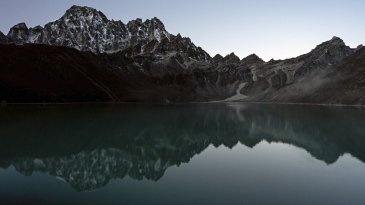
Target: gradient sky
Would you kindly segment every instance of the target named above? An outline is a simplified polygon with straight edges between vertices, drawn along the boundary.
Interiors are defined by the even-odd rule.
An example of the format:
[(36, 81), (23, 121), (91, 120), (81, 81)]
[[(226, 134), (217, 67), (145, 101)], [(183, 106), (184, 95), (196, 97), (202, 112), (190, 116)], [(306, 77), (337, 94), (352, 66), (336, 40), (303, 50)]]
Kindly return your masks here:
[(341, 37), (350, 47), (355, 47), (360, 44), (365, 44), (365, 1), (361, 0), (254, 0), (247, 1), (238, 0), (111, 0), (0, 0), (0, 29), (4, 34), (8, 33), (10, 27), (19, 22), (25, 22), (30, 27), (43, 24), (57, 19), (63, 15), (66, 9), (75, 4), (93, 7), (101, 11), (110, 19), (121, 20), (125, 23), (136, 18), (148, 19), (155, 16), (164, 22), (166, 29), (173, 34), (181, 33), (182, 36), (190, 37), (195, 44), (200, 46), (213, 56), (218, 53), (225, 55), (233, 52), (241, 58), (253, 53), (257, 54), (265, 60), (289, 58), (308, 52), (318, 44), (335, 36)]

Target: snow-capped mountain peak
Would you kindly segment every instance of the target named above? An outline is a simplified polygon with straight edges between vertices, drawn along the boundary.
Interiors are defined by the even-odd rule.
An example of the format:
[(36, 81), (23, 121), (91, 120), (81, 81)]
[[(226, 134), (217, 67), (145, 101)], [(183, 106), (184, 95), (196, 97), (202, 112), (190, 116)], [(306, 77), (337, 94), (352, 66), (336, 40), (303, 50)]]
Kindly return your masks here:
[[(132, 48), (133, 52), (130, 54), (137, 55), (141, 55), (159, 50), (161, 52), (165, 52), (164, 48), (168, 47), (169, 51), (189, 52), (187, 56), (200, 60), (209, 60), (210, 56), (200, 48), (195, 46), (189, 38), (173, 38), (174, 36), (166, 31), (164, 24), (156, 17), (143, 21), (139, 18), (130, 21), (126, 24), (120, 21), (109, 20), (102, 12), (90, 7), (74, 5), (66, 11), (64, 15), (56, 21), (48, 23), (44, 27), (38, 26), (34, 28), (29, 28), (23, 23), (18, 24), (11, 28), (7, 37), (12, 42), (16, 44), (32, 43), (71, 47), (83, 51), (90, 51), (96, 53), (114, 53)], [(183, 47), (174, 47), (175, 44)], [(139, 49), (133, 49), (136, 45)], [(182, 42), (176, 44), (176, 41)]]

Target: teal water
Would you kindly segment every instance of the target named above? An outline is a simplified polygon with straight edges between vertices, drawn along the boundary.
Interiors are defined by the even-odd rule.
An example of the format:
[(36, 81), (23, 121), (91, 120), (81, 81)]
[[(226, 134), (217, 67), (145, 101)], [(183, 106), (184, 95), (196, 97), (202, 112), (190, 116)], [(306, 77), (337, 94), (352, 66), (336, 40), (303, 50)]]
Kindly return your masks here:
[(365, 203), (365, 108), (339, 107), (228, 103), (221, 104), (149, 105), (74, 105), (14, 106), (0, 107), (0, 204), (260, 204), (342, 204), (361, 205)]

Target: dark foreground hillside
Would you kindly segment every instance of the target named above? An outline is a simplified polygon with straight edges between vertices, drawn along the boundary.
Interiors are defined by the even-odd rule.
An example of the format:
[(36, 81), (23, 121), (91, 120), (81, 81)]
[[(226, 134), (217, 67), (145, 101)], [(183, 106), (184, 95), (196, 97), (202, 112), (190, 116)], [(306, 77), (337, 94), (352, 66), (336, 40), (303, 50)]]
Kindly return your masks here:
[[(262, 64), (259, 68), (270, 74), (254, 81), (251, 74), (253, 70), (248, 67), (219, 70), (220, 64), (211, 64), (209, 69), (199, 67), (186, 70), (181, 68), (177, 60), (173, 58), (161, 63), (152, 56), (126, 57), (124, 53), (104, 54), (96, 54), (89, 52), (82, 52), (72, 48), (33, 44), (23, 45), (0, 45), (0, 101), (8, 103), (55, 103), (78, 102), (155, 102), (159, 103), (176, 102), (215, 101), (223, 100), (239, 92), (248, 96), (240, 101), (294, 103), (309, 103), (363, 105), (365, 101), (365, 47), (346, 57), (337, 64), (325, 69), (314, 69), (303, 76), (291, 82), (285, 82), (279, 86), (273, 86), (274, 78), (279, 74), (272, 76), (269, 72), (277, 72), (269, 66), (271, 62)], [(238, 88), (240, 83), (247, 84), (243, 89)]]
[(175, 101), (192, 100), (193, 91), (189, 90), (184, 85), (177, 88), (171, 85), (160, 85), (160, 80), (152, 78), (147, 79), (142, 75), (128, 75), (121, 70), (109, 68), (102, 63), (101, 57), (89, 52), (82, 52), (70, 48), (31, 44), (21, 46), (7, 45), (0, 45), (0, 101), (11, 103), (31, 103), (54, 102), (60, 103), (67, 102), (144, 102), (162, 102), (168, 99)]

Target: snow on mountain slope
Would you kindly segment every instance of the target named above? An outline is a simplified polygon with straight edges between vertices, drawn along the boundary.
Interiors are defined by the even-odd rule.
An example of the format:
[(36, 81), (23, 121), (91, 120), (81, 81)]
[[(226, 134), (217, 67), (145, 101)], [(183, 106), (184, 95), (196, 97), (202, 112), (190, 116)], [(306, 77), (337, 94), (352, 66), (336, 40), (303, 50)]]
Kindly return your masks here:
[(188, 50), (194, 53), (188, 56), (200, 60), (209, 60), (210, 56), (203, 50), (199, 47), (195, 46), (191, 41), (186, 38), (175, 37), (181, 42), (176, 43), (171, 41), (174, 36), (166, 31), (164, 24), (156, 17), (144, 21), (138, 18), (134, 20), (130, 21), (126, 24), (120, 21), (110, 20), (101, 12), (93, 8), (78, 6), (71, 6), (61, 18), (53, 22), (48, 23), (43, 27), (39, 26), (32, 28), (28, 28), (25, 23), (18, 24), (11, 28), (7, 36), (10, 40), (16, 44), (32, 43), (71, 47), (83, 51), (90, 51), (94, 53), (111, 53), (121, 51), (131, 47), (139, 47), (138, 52), (132, 54), (139, 55), (150, 52), (154, 52), (158, 47), (166, 46), (166, 44), (175, 44), (184, 46), (186, 51)]

